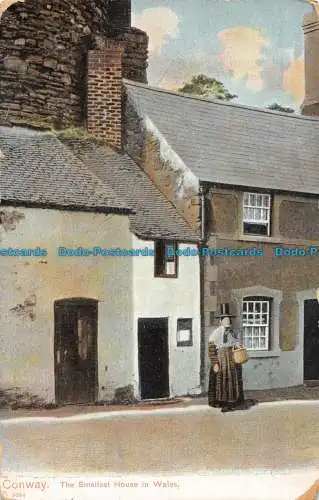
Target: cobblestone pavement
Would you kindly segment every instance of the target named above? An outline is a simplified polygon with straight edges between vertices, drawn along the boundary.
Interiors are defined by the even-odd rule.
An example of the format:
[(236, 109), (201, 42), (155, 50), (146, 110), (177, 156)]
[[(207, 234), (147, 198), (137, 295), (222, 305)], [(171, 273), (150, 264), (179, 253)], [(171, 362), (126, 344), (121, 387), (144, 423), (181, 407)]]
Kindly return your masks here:
[(292, 387), (287, 388), (273, 389), (257, 391), (246, 391), (247, 397), (252, 397), (256, 399), (261, 402), (275, 401), (286, 400), (314, 400), (319, 399), (319, 384), (317, 385), (303, 385)]
[[(183, 397), (170, 400), (145, 401), (134, 404), (108, 405), (70, 405), (53, 409), (16, 409), (18, 410), (4, 409), (0, 409), (0, 420), (4, 420), (10, 418), (46, 416), (51, 417), (65, 417), (75, 415), (105, 412), (135, 410), (133, 409), (146, 410), (167, 407), (185, 407), (193, 405), (207, 405), (207, 396), (199, 396), (197, 397)], [(255, 399), (259, 402), (283, 401), (288, 400), (319, 400), (319, 385), (303, 385), (294, 387), (254, 391), (245, 391), (245, 397)]]

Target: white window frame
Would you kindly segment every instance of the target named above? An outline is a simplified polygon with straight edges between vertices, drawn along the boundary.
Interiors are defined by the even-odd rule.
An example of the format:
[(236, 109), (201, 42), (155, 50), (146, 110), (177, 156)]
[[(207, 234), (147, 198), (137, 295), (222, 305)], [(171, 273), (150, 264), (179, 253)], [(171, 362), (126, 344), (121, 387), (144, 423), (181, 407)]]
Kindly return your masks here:
[(268, 351), (270, 343), (271, 313), (272, 297), (267, 297), (249, 296), (243, 298), (242, 305), (242, 341), (247, 350), (255, 350)]
[(270, 236), (271, 209), (271, 194), (267, 193), (249, 192), (244, 192), (243, 197), (243, 233), (244, 231), (244, 224), (255, 224), (262, 225), (266, 227), (266, 235)]
[(242, 332), (242, 322), (241, 320), (242, 304), (245, 297), (268, 297), (272, 299), (271, 323), (270, 336), (270, 341), (269, 350), (249, 350), (249, 358), (264, 358), (279, 357), (281, 353), (280, 344), (280, 309), (283, 298), (283, 292), (280, 290), (272, 289), (259, 285), (255, 286), (232, 290), (231, 295), (232, 301), (234, 305), (236, 313), (236, 317), (234, 321), (234, 329)]

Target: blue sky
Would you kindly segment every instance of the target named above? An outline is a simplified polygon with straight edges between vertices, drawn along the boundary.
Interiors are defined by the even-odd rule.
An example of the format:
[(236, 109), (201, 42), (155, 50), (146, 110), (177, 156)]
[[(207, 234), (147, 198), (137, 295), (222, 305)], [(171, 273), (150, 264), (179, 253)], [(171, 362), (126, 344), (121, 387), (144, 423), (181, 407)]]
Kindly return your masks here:
[(170, 89), (176, 89), (196, 74), (203, 73), (221, 80), (230, 91), (238, 95), (237, 103), (255, 106), (265, 106), (274, 102), (299, 108), (303, 98), (303, 34), (301, 26), (303, 14), (312, 10), (311, 6), (301, 0), (132, 0), (133, 14), (133, 24), (147, 31), (150, 37), (149, 84)]

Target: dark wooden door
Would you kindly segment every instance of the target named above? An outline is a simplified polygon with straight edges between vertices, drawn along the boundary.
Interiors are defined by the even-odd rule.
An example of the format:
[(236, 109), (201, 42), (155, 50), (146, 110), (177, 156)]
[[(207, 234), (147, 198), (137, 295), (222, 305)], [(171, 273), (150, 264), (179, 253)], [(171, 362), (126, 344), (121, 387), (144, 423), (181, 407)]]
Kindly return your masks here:
[(59, 404), (76, 403), (87, 403), (96, 401), (97, 391), (97, 302), (93, 300), (80, 299), (56, 301), (55, 306), (55, 379), (56, 399)]
[(168, 342), (168, 322), (167, 318), (151, 319), (143, 319), (138, 319), (138, 330), (139, 362), (140, 390), (142, 399), (153, 399), (169, 397), (169, 365)]
[(316, 299), (304, 300), (304, 380), (319, 380), (319, 305)]

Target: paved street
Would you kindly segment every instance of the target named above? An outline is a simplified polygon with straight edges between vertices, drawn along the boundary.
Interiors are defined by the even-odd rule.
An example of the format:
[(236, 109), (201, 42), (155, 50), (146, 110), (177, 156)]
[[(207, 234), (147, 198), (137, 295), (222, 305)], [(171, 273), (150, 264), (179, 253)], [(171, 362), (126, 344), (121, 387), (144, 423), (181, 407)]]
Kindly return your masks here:
[(243, 469), (273, 469), (319, 467), (319, 404), (315, 402), (292, 403), (263, 403), (247, 411), (222, 414), (217, 410), (202, 406), (144, 411), (134, 411), (93, 414), (87, 417), (81, 415), (62, 419), (34, 419), (30, 421), (21, 419), (2, 421), (0, 425), (0, 440), (4, 446), (4, 469), (13, 471), (80, 474), (85, 473), (137, 473), (142, 472), (187, 474), (207, 471)]

